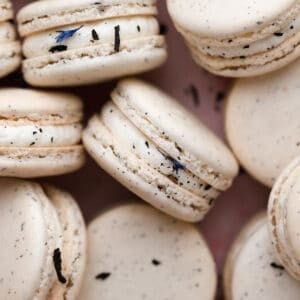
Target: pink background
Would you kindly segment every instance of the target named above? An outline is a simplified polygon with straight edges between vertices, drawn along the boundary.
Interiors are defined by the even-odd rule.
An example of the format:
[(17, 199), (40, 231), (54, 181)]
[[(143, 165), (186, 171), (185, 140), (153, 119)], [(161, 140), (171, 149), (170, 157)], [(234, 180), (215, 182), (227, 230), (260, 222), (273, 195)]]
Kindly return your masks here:
[[(231, 85), (230, 81), (211, 75), (194, 64), (182, 39), (175, 30), (168, 16), (164, 0), (158, 0), (160, 23), (166, 26), (166, 35), (168, 44), (169, 58), (166, 64), (162, 67), (141, 77), (159, 86), (165, 91), (174, 96), (196, 115), (209, 127), (224, 139), (223, 122), (224, 101), (217, 101), (218, 94), (226, 93)], [(229, 246), (243, 224), (257, 211), (266, 207), (269, 191), (241, 171), (232, 188), (221, 196), (217, 201), (215, 207), (203, 222), (199, 226), (206, 238), (212, 250), (219, 269), (220, 274), (223, 267), (224, 259)], [(68, 175), (43, 180), (54, 184), (71, 192), (80, 204), (87, 222), (105, 208), (123, 200), (137, 198), (124, 188), (98, 167), (89, 157), (86, 166), (78, 172)], [(85, 119), (89, 118), (92, 114), (98, 112), (105, 101), (109, 99), (109, 94), (116, 82), (109, 82), (104, 84), (68, 89), (82, 97), (85, 103)], [(18, 72), (1, 81), (1, 86), (28, 86), (22, 81), (21, 73)], [(191, 85), (197, 88), (199, 95), (199, 104), (196, 105), (189, 90)], [(29, 1), (21, 0), (14, 1), (16, 10)]]

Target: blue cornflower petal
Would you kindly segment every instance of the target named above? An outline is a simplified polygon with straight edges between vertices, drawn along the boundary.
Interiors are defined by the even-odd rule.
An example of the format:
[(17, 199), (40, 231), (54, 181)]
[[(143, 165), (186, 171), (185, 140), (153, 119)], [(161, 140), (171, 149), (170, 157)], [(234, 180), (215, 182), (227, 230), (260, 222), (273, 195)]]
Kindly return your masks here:
[(68, 30), (61, 30), (56, 32), (59, 33), (57, 37), (56, 38), (56, 43), (60, 43), (73, 36), (76, 32), (80, 30), (83, 26), (81, 26), (79, 27), (74, 29)]

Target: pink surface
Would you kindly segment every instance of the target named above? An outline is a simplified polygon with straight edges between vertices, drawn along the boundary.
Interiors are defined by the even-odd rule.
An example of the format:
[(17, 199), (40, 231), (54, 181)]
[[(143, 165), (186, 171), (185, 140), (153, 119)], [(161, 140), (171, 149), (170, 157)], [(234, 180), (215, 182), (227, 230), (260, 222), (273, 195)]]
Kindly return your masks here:
[[(175, 30), (166, 12), (165, 1), (158, 0), (160, 13), (160, 22), (166, 26), (166, 33), (169, 50), (169, 58), (167, 62), (162, 68), (142, 76), (141, 77), (158, 85), (165, 91), (174, 96), (201, 119), (205, 124), (222, 137), (224, 136), (223, 127), (223, 115), (224, 101), (220, 101), (223, 93), (227, 92), (231, 82), (211, 75), (194, 64), (182, 39)], [(215, 208), (199, 226), (207, 239), (210, 245), (219, 268), (220, 274), (222, 269), (225, 256), (229, 246), (243, 224), (257, 211), (266, 207), (269, 191), (256, 182), (242, 171), (231, 189), (225, 193), (217, 200)], [(52, 178), (45, 180), (71, 192), (77, 199), (85, 215), (87, 222), (104, 208), (118, 202), (136, 197), (125, 189), (97, 166), (92, 160), (88, 159), (86, 166), (81, 170), (73, 174)], [(116, 82), (111, 82), (103, 84), (69, 89), (83, 97), (85, 104), (85, 118), (87, 119), (94, 113), (99, 111), (102, 104), (108, 99), (110, 92)], [(26, 86), (19, 73), (2, 80), (0, 85), (21, 86)], [(196, 87), (199, 97), (199, 104), (195, 103), (191, 90), (191, 86)], [(15, 0), (15, 5), (18, 9), (28, 1)]]

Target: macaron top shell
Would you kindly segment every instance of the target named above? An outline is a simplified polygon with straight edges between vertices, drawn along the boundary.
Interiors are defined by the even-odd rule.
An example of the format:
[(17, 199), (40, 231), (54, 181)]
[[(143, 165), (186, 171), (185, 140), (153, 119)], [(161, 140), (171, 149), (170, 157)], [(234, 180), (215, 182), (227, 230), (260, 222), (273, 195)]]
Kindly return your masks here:
[(13, 121), (17, 121), (20, 119), (24, 119), (30, 122), (38, 121), (44, 124), (58, 125), (63, 124), (68, 124), (81, 121), (82, 117), (82, 103), (80, 98), (71, 94), (52, 92), (48, 92), (35, 90), (15, 88), (5, 88), (0, 90), (0, 112), (1, 122)]
[(200, 233), (192, 226), (173, 219), (148, 206), (137, 204), (127, 204), (115, 208), (101, 215), (90, 224), (88, 230), (88, 241), (89, 245), (88, 256), (88, 264), (84, 284), (79, 299), (87, 299), (91, 300), (98, 299), (106, 300), (111, 299), (120, 299), (125, 295), (131, 300), (150, 299), (170, 299), (174, 300), (181, 299), (191, 300), (202, 299), (214, 299), (216, 284), (216, 269), (209, 250)]
[[(112, 100), (116, 105), (128, 118), (132, 122), (147, 136), (160, 147), (164, 151), (175, 158), (180, 157), (183, 164), (193, 173), (214, 186), (216, 184), (222, 189), (226, 189), (231, 183), (238, 171), (238, 165), (234, 157), (223, 143), (209, 130), (198, 120), (189, 113), (180, 105), (176, 101), (154, 87), (150, 85), (135, 79), (125, 79), (119, 83), (116, 89), (112, 94)], [(203, 168), (208, 172), (205, 176), (203, 173)]]
[(287, 164), (300, 154), (300, 142), (299, 135), (300, 121), (299, 117), (300, 111), (299, 91), (300, 61), (296, 62), (278, 71), (262, 77), (238, 80), (232, 90), (228, 97), (225, 114), (225, 120), (226, 134), (229, 142), (238, 159), (246, 170), (259, 181), (271, 188), (275, 181)]
[(171, 16), (179, 27), (201, 36), (208, 37), (222, 38), (238, 36), (258, 29), (267, 25), (265, 24), (271, 23), (287, 11), (292, 10), (299, 11), (298, 0), (272, 0), (272, 3), (264, 0), (245, 0), (241, 1), (235, 0), (227, 0), (225, 6), (223, 0), (203, 0), (199, 1), (191, 0), (167, 0), (168, 8)]
[(134, 15), (152, 15), (156, 14), (155, 0), (106, 0), (97, 2), (93, 0), (72, 0), (68, 1), (52, 0), (46, 0), (42, 1), (37, 1), (30, 4), (21, 9), (17, 16), (19, 27), (19, 31), (22, 36), (29, 35), (35, 32), (66, 25), (111, 18)]
[(300, 288), (300, 284), (290, 276), (276, 258), (269, 235), (266, 216), (264, 214), (255, 217), (246, 227), (241, 233), (232, 248), (226, 263), (225, 272), (225, 289), (226, 299), (231, 300), (247, 299), (252, 300), (267, 300), (271, 299), (278, 300), (284, 299), (295, 300), (299, 299)]
[(60, 225), (56, 214), (53, 207), (50, 205), (41, 188), (38, 184), (12, 179), (0, 178), (0, 233), (2, 245), (0, 253), (1, 264), (0, 267), (0, 293), (2, 299), (23, 300), (28, 299), (44, 300), (54, 280), (55, 271), (52, 259), (53, 250), (60, 245), (59, 238), (61, 231)]

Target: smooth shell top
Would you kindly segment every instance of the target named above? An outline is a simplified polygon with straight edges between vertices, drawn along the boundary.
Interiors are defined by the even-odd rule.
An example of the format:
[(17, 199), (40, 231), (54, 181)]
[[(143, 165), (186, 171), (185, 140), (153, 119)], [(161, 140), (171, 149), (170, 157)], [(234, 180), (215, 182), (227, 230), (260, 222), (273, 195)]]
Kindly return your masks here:
[(286, 11), (291, 9), (299, 1), (295, 0), (274, 0), (270, 1), (264, 0), (193, 0), (167, 0), (168, 8), (171, 16), (178, 25), (184, 29), (193, 33), (207, 37), (218, 37), (234, 36), (255, 31), (266, 24), (271, 22)]
[[(112, 94), (112, 98), (115, 103), (132, 122), (135, 122), (137, 114), (147, 121), (152, 128), (157, 128), (156, 133), (163, 136), (169, 141), (181, 148), (182, 152), (192, 155), (210, 168), (215, 172), (220, 173), (224, 176), (232, 179), (238, 173), (238, 166), (236, 160), (228, 149), (219, 138), (214, 135), (209, 129), (190, 113), (183, 108), (179, 103), (156, 88), (139, 80), (133, 79), (128, 79), (120, 82), (116, 90), (120, 97), (126, 99), (127, 108), (121, 108), (117, 99)], [(143, 132), (145, 125), (140, 125), (136, 123), (137, 127)]]
[(278, 300), (285, 299), (295, 300), (299, 299), (300, 287), (297, 281), (292, 278), (284, 269), (276, 259), (269, 236), (268, 228), (266, 218), (260, 218), (250, 224), (243, 232), (233, 247), (234, 255), (232, 259), (230, 278), (231, 285), (227, 287), (230, 291), (231, 299), (234, 300), (242, 299), (257, 300), (255, 299), (266, 300), (271, 299)]
[(299, 116), (300, 112), (300, 104), (299, 97), (300, 87), (299, 83), (300, 69), (300, 62), (298, 61), (287, 67), (263, 77), (238, 80), (228, 98), (225, 116), (226, 116), (226, 133), (229, 141), (234, 151), (244, 168), (254, 176), (258, 180), (271, 188), (276, 179), (287, 165), (291, 161), (300, 154), (300, 140), (299, 136), (300, 120)]
[(48, 289), (45, 285), (42, 289), (41, 284), (43, 276), (50, 276), (45, 279), (50, 283), (53, 275), (53, 270), (49, 270), (49, 266), (47, 262), (50, 254), (55, 249), (49, 249), (48, 243), (53, 244), (52, 240), (57, 238), (49, 235), (53, 234), (47, 224), (46, 219), (51, 218), (51, 214), (45, 207), (39, 196), (34, 190), (38, 187), (32, 183), (11, 179), (2, 178), (0, 181), (0, 231), (1, 243), (0, 258), (1, 262), (0, 269), (0, 291), (1, 299), (11, 299), (15, 300), (34, 299), (39, 300), (41, 296), (37, 295), (44, 292), (38, 290)]
[(103, 19), (107, 19), (117, 17), (122, 17), (132, 15), (152, 15), (156, 14), (156, 0), (104, 0), (100, 1), (90, 0), (72, 0), (68, 1), (54, 0), (45, 0), (43, 1), (36, 1), (25, 6), (21, 9), (17, 15), (17, 19), (20, 33), (23, 36), (42, 30), (83, 22), (93, 21)]
[(88, 230), (88, 263), (83, 286), (79, 299), (97, 300), (122, 299), (126, 294), (126, 298), (134, 300), (146, 299), (199, 300), (210, 300), (214, 298), (216, 283), (216, 274), (215, 265), (209, 250), (203, 238), (194, 226), (173, 219), (148, 206), (139, 204), (127, 204), (115, 208), (101, 215), (90, 224)]
[(14, 88), (6, 88), (0, 90), (0, 118), (5, 119), (10, 119), (27, 118), (30, 120), (48, 120), (50, 119), (65, 123), (69, 121), (72, 122), (80, 121), (82, 116), (82, 103), (79, 97), (74, 95), (65, 93), (49, 92), (28, 89)]

